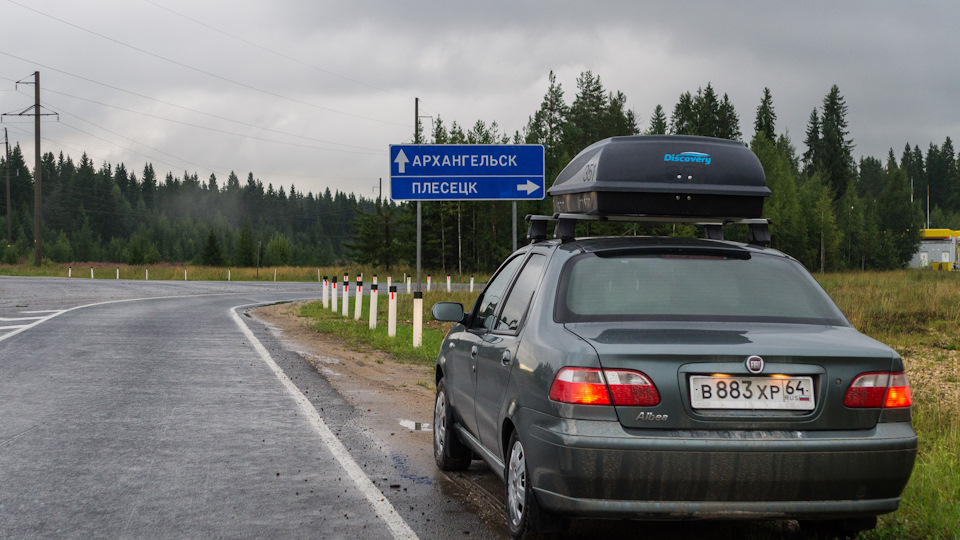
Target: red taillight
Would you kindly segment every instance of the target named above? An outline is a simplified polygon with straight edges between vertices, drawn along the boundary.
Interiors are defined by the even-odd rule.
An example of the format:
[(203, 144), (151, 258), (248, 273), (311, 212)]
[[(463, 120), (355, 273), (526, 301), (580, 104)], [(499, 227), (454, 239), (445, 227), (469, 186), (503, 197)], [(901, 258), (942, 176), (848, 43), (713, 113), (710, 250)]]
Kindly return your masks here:
[(895, 373), (879, 372), (859, 375), (849, 386), (844, 399), (844, 403), (847, 407), (856, 408), (897, 408), (910, 407), (912, 402), (910, 390), (906, 375), (902, 372)]
[(592, 405), (650, 406), (659, 404), (660, 398), (657, 389), (647, 376), (639, 372), (624, 370), (602, 370), (582, 368), (563, 368), (556, 376), (550, 390), (549, 396), (551, 400), (566, 403)]
[(601, 371), (594, 369), (564, 368), (556, 376), (550, 390), (549, 396), (551, 400), (566, 403), (596, 405), (607, 405), (611, 403)]

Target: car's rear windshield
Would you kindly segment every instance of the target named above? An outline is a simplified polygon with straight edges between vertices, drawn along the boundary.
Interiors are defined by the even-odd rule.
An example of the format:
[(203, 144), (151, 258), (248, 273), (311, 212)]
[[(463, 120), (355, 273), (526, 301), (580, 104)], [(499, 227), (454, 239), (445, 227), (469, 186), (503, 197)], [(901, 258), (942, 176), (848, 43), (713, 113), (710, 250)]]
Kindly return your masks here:
[(637, 320), (691, 320), (781, 322), (848, 326), (845, 317), (817, 283), (798, 263), (783, 257), (746, 252), (703, 252), (676, 251), (657, 253), (637, 252), (587, 253), (573, 259), (565, 266), (559, 285), (555, 317), (558, 322), (583, 322)]

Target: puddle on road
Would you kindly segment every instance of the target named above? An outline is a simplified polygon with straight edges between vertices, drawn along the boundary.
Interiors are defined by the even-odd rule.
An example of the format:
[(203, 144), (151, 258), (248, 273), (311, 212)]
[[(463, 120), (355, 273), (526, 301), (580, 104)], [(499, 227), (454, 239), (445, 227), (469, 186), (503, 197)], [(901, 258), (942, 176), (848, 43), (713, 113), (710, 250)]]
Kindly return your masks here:
[(400, 425), (412, 431), (432, 431), (432, 424), (428, 423), (416, 422), (410, 420), (400, 419), (399, 422)]

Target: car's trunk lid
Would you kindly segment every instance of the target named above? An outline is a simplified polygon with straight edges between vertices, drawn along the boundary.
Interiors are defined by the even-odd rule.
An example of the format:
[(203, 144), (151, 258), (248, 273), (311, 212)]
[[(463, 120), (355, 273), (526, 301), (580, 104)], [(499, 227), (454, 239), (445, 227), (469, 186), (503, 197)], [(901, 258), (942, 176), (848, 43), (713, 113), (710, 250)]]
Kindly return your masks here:
[[(899, 358), (892, 350), (848, 327), (789, 324), (741, 323), (567, 323), (566, 328), (589, 343), (597, 351), (602, 368), (636, 370), (646, 374), (656, 386), (661, 398), (659, 405), (647, 407), (616, 406), (621, 425), (629, 428), (711, 430), (852, 430), (874, 428), (880, 414), (880, 409), (856, 409), (845, 406), (843, 400), (851, 381), (861, 373), (903, 369)], [(753, 374), (748, 366), (749, 357), (755, 370), (762, 361), (762, 369)], [(790, 401), (782, 399), (790, 391)]]

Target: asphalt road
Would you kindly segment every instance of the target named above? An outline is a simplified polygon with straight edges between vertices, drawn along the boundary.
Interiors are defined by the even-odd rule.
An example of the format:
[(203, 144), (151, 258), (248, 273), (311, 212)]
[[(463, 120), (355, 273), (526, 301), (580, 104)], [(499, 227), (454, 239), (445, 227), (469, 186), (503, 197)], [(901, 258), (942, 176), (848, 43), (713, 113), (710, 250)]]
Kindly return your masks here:
[(285, 349), (265, 328), (243, 315), (244, 306), (320, 296), (316, 283), (162, 282), (0, 277), (0, 538), (43, 537), (248, 537), (399, 538), (496, 537), (503, 532), (491, 529), (464, 500), (463, 486), (445, 481), (442, 476), (418, 477), (405, 473), (403, 455), (381, 445), (351, 425), (357, 414), (300, 356)]

